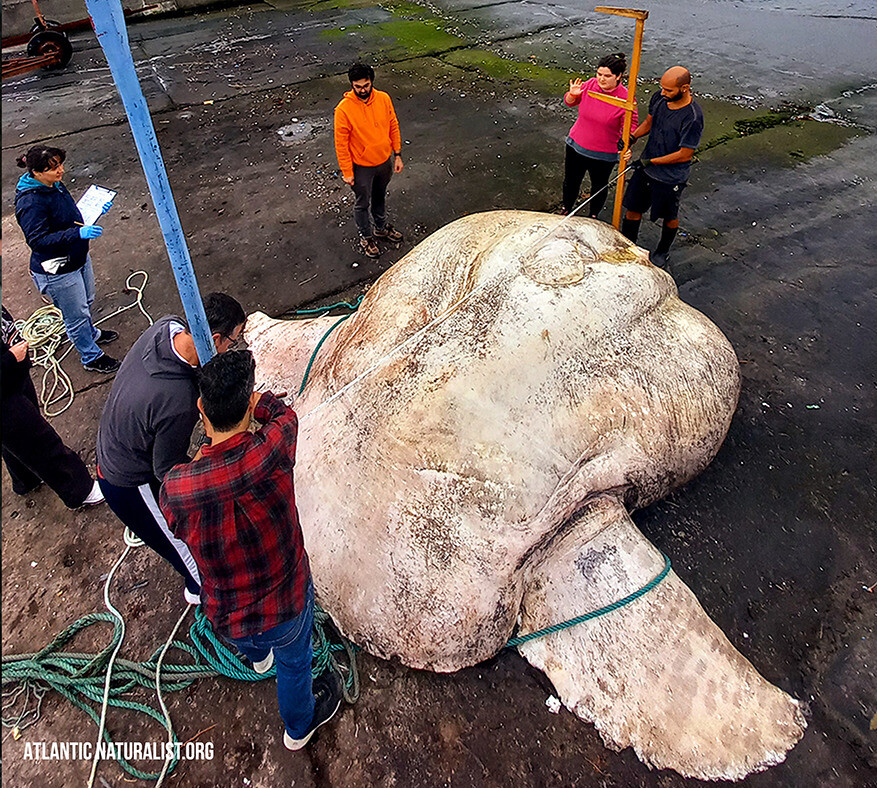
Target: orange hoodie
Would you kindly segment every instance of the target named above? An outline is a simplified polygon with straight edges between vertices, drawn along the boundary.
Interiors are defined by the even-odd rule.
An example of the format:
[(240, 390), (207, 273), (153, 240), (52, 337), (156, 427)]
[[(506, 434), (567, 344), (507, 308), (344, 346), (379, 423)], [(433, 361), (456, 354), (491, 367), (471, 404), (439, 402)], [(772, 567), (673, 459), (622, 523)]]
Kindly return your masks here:
[(353, 177), (353, 163), (363, 166), (375, 166), (385, 163), (392, 152), (401, 150), (401, 139), (398, 121), (390, 96), (385, 92), (373, 89), (368, 101), (361, 101), (352, 90), (346, 92), (334, 112), (334, 136), (337, 159), (343, 175), (348, 178)]

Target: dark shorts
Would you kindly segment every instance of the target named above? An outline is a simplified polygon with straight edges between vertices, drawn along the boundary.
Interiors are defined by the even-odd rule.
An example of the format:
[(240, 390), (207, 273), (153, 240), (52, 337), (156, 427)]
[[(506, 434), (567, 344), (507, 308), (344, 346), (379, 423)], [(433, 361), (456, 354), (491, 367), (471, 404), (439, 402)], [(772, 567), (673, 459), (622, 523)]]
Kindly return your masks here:
[(677, 219), (681, 196), (686, 184), (667, 184), (649, 177), (642, 169), (637, 169), (630, 180), (622, 203), (626, 209), (635, 213), (643, 214), (651, 207), (651, 220), (663, 219), (669, 221)]

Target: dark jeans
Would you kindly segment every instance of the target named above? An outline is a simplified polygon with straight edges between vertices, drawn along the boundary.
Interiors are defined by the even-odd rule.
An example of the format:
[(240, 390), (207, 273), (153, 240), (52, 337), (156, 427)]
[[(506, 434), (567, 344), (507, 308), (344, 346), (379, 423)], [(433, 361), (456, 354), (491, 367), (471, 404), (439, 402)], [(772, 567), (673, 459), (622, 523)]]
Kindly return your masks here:
[(354, 216), (359, 234), (363, 237), (369, 237), (373, 234), (369, 212), (370, 207), (376, 229), (383, 229), (386, 224), (386, 191), (393, 173), (393, 160), (392, 155), (385, 163), (372, 167), (361, 166), (354, 163), (354, 181), (353, 190), (355, 195)]
[(109, 507), (122, 523), (126, 526), (147, 545), (169, 562), (184, 578), (188, 591), (196, 595), (200, 593), (200, 577), (194, 558), (186, 545), (172, 534), (158, 504), (160, 483), (154, 479), (137, 487), (122, 487), (114, 485), (98, 475), (98, 482)]
[(12, 480), (12, 490), (18, 494), (27, 493), (43, 481), (58, 495), (67, 507), (75, 508), (81, 505), (92, 489), (93, 481), (84, 463), (76, 453), (65, 445), (52, 427), (42, 415), (33, 383), (27, 375), (20, 390), (2, 398), (2, 455)]
[(592, 218), (596, 218), (605, 204), (608, 192), (609, 177), (616, 162), (595, 159), (580, 154), (569, 145), (566, 145), (565, 168), (563, 186), (563, 204), (567, 212), (571, 211), (576, 204), (584, 174), (588, 172), (590, 179), (590, 195), (597, 195), (591, 199), (587, 206), (588, 215)]
[(302, 739), (307, 733), (313, 720), (314, 706), (311, 669), (313, 656), (312, 637), (314, 610), (314, 593), (313, 584), (309, 583), (304, 609), (298, 617), (280, 624), (265, 632), (242, 638), (227, 639), (253, 662), (263, 661), (273, 649), (276, 668), (278, 704), (288, 735), (294, 739)]

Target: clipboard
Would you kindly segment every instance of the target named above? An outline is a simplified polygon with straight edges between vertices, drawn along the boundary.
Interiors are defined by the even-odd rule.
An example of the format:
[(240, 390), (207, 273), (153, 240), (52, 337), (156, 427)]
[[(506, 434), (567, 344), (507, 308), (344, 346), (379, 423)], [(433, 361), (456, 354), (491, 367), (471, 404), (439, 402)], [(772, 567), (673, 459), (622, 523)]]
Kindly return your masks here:
[(77, 203), (77, 207), (82, 215), (84, 225), (93, 225), (103, 212), (103, 206), (108, 202), (112, 202), (116, 196), (117, 192), (95, 185), (91, 185)]

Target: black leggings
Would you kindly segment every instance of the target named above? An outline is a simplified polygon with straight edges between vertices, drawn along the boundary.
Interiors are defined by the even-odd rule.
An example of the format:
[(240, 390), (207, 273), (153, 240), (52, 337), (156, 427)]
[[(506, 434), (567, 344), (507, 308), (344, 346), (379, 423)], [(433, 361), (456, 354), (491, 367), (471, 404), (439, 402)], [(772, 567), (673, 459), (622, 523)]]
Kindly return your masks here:
[(616, 162), (594, 159), (583, 155), (574, 150), (570, 145), (566, 145), (565, 168), (563, 186), (563, 201), (564, 207), (568, 213), (575, 207), (584, 175), (587, 171), (590, 178), (590, 194), (596, 196), (586, 205), (587, 215), (592, 218), (596, 218), (606, 202), (608, 190), (609, 177)]
[(30, 376), (26, 374), (19, 390), (2, 397), (2, 454), (11, 478), (13, 491), (18, 494), (25, 494), (44, 481), (62, 500), (69, 509), (81, 506), (93, 487), (93, 480), (79, 455), (65, 445), (54, 429), (42, 415), (36, 393)]

